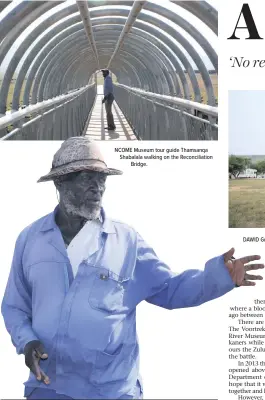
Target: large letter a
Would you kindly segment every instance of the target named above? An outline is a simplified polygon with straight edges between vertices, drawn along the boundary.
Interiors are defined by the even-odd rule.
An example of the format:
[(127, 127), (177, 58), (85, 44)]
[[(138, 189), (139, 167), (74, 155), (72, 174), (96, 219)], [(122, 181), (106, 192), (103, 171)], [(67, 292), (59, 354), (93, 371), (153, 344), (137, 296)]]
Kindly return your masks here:
[[(260, 37), (255, 24), (249, 5), (246, 3), (244, 3), (237, 22), (235, 29), (231, 37), (227, 38), (230, 39), (240, 39), (234, 35), (237, 29), (247, 29), (249, 33), (249, 37), (245, 39), (264, 39)], [(239, 27), (238, 24), (241, 17), (242, 14), (244, 18), (247, 25), (243, 27)]]

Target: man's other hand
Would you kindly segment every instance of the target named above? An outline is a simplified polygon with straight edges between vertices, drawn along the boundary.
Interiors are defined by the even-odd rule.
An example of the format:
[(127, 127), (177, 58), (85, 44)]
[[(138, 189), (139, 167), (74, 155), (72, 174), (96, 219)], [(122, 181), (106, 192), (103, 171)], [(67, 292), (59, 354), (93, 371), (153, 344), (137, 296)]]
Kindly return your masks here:
[(224, 261), (230, 275), (236, 286), (256, 286), (255, 280), (261, 280), (264, 278), (259, 275), (253, 275), (246, 272), (256, 270), (263, 269), (265, 264), (254, 263), (248, 264), (253, 261), (260, 260), (261, 257), (259, 255), (255, 255), (247, 256), (237, 259), (233, 257), (235, 250), (236, 249), (232, 248), (228, 252), (224, 254)]
[(39, 363), (40, 359), (44, 360), (48, 358), (48, 355), (44, 347), (40, 341), (36, 340), (35, 340), (26, 344), (25, 349), (24, 347), (25, 362), (26, 366), (30, 369), (32, 373), (36, 376), (37, 380), (42, 381), (46, 384), (50, 383), (49, 377), (42, 371), (39, 365)]

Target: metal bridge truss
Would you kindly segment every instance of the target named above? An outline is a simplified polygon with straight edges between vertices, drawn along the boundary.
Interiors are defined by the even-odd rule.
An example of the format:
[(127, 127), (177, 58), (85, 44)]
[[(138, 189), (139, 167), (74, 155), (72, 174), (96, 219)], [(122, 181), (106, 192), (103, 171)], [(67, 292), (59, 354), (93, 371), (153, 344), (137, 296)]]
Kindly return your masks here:
[[(218, 56), (212, 46), (193, 24), (177, 13), (179, 7), (196, 17), (217, 35), (218, 27), (218, 18), (217, 11), (205, 1), (171, 1), (177, 5), (176, 13), (150, 1), (100, 1), (24, 1), (12, 6), (12, 2), (0, 1), (0, 59), (0, 65), (5, 65), (0, 90), (0, 139), (63, 139), (74, 134), (79, 135), (84, 134), (96, 94), (95, 73), (101, 69), (108, 67), (116, 76), (118, 80), (115, 90), (117, 103), (141, 139), (163, 139), (161, 131), (157, 130), (152, 134), (146, 123), (146, 119), (155, 119), (156, 112), (162, 113), (163, 106), (165, 111), (164, 122), (172, 118), (178, 129), (177, 135), (171, 127), (167, 131), (165, 139), (217, 139), (217, 109), (212, 80), (203, 58), (197, 49), (199, 45), (208, 58), (217, 74)], [(191, 62), (199, 72), (207, 98), (207, 105), (200, 109), (202, 98), (201, 86)], [(6, 116), (8, 97), (12, 83), (14, 87), (11, 107), (12, 113)], [(136, 125), (134, 116), (141, 105), (141, 109), (152, 114), (141, 113), (141, 119)], [(47, 126), (47, 133), (40, 125)], [(25, 120), (26, 115), (30, 115), (30, 120)], [(197, 103), (197, 111), (195, 106), (190, 103)], [(152, 101), (156, 109), (151, 106)], [(49, 107), (47, 101), (51, 101)]]

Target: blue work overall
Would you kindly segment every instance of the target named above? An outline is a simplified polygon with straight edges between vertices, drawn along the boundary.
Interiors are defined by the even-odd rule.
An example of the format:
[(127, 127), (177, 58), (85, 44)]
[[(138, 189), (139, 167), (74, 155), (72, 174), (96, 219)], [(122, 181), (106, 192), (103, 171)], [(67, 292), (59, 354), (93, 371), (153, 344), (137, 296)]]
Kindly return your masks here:
[(53, 399), (56, 392), (59, 398), (90, 399), (133, 399), (142, 397), (142, 386), (139, 374), (139, 349), (136, 330), (136, 306), (143, 301), (168, 309), (173, 309), (196, 306), (223, 295), (235, 287), (221, 255), (207, 262), (204, 270), (187, 270), (179, 274), (174, 273), (157, 256), (153, 250), (134, 229), (127, 225), (107, 218), (102, 209), (103, 222), (101, 232), (99, 248), (90, 258), (82, 260), (74, 279), (72, 270), (61, 233), (55, 222), (56, 208), (54, 212), (38, 220), (22, 231), (17, 240), (10, 274), (2, 305), (2, 311), (7, 329), (18, 354), (22, 354), (26, 343), (33, 340), (41, 340), (49, 356), (48, 360), (40, 360), (40, 366), (50, 379), (48, 386), (41, 382), (31, 373), (25, 385), (25, 395), (30, 398), (40, 398), (41, 394), (36, 388), (49, 390)]

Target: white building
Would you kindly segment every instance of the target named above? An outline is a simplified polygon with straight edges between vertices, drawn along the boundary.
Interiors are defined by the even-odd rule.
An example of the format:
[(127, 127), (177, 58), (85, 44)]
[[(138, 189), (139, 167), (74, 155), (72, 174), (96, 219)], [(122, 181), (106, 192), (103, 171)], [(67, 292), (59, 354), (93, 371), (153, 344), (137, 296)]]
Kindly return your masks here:
[(238, 178), (256, 178), (257, 176), (257, 170), (255, 169), (247, 168), (245, 171), (241, 172), (238, 176)]

